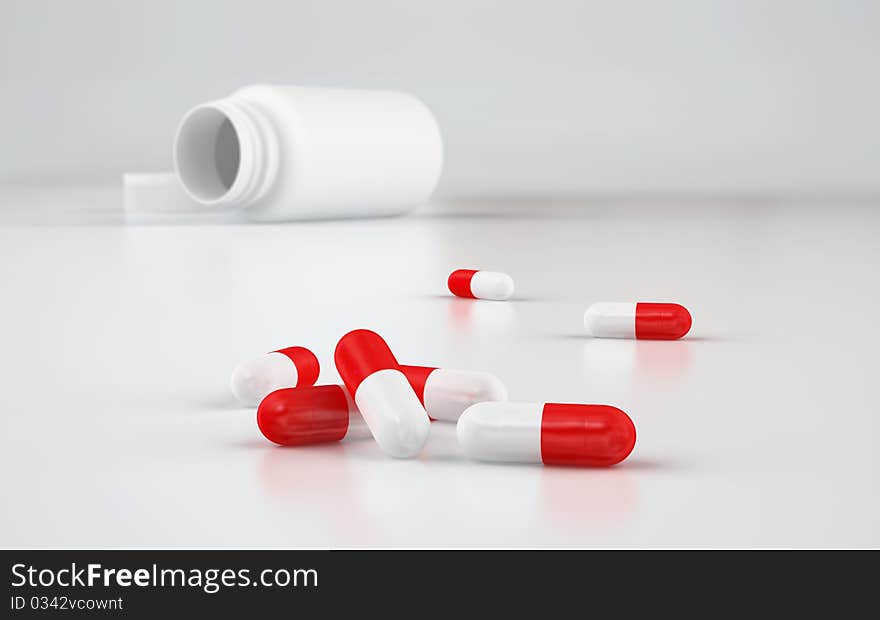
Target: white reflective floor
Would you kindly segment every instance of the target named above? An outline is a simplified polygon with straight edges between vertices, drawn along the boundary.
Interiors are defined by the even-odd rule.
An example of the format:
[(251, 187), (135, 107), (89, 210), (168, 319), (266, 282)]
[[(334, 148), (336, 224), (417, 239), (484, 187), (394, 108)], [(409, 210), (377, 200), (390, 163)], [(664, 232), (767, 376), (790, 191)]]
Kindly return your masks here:
[[(122, 225), (116, 189), (2, 191), (0, 195), (0, 326), (2, 395), (0, 459), (4, 505), (0, 513), (0, 546), (122, 547), (862, 547), (880, 544), (878, 436), (880, 347), (880, 200), (703, 201), (479, 202), (437, 206), (403, 219), (275, 225)], [(296, 344), (312, 347), (322, 362), (321, 382), (337, 382), (331, 353), (341, 333), (366, 326), (384, 335), (402, 362), (493, 371), (506, 381), (514, 400), (610, 403), (629, 411), (639, 432), (635, 451), (624, 464), (605, 471), (479, 464), (462, 459), (452, 426), (436, 423), (422, 457), (407, 462), (385, 458), (372, 441), (297, 449), (273, 447), (257, 431), (253, 411), (236, 407), (225, 385), (234, 363), (253, 353)], [(586, 305), (599, 301), (673, 300), (691, 308), (695, 327), (684, 342), (596, 341), (583, 335), (581, 320)], [(517, 280), (517, 300), (507, 303), (452, 299), (445, 290), (446, 274), (458, 266), (507, 271)]]

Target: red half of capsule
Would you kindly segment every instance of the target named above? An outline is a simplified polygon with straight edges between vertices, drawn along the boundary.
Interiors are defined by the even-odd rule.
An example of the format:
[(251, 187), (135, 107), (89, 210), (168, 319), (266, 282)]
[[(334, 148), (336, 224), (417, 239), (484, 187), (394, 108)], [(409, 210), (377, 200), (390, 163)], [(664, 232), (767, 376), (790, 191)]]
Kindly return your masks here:
[(320, 367), (318, 359), (312, 351), (304, 347), (295, 346), (278, 350), (273, 352), (280, 353), (288, 357), (294, 364), (297, 370), (297, 382), (296, 387), (312, 386), (316, 383), (320, 372)]
[(670, 340), (679, 339), (688, 333), (692, 324), (692, 318), (688, 310), (679, 304), (671, 303), (644, 303), (638, 302), (636, 306), (635, 323), (635, 335), (637, 339), (649, 339)]
[[(419, 400), (424, 408), (425, 402), (424, 395), (426, 382), (430, 374), (437, 369), (433, 367), (428, 367), (401, 365), (401, 370), (404, 374), (415, 392)], [(429, 415), (431, 422), (436, 420)]]
[(424, 406), (424, 393), (427, 380), (430, 374), (437, 369), (433, 367), (428, 367), (401, 365), (400, 369), (404, 373), (423, 406)]
[(636, 437), (634, 424), (627, 414), (616, 407), (604, 405), (562, 404), (546, 403), (543, 409), (541, 427), (541, 459), (547, 465), (611, 466), (624, 460), (634, 448)]
[(470, 283), (473, 276), (478, 270), (459, 269), (452, 272), (448, 278), (448, 288), (453, 295), (460, 297), (471, 298), (476, 298), (471, 291)]
[(343, 439), (348, 431), (349, 421), (348, 401), (342, 387), (338, 385), (328, 385), (278, 389), (266, 396), (259, 405), (257, 412), (257, 423), (260, 430), (267, 439), (277, 444), (289, 446), (331, 442)]
[(335, 350), (334, 358), (337, 369), (350, 394), (354, 396), (358, 387), (363, 380), (378, 370), (389, 369), (400, 370), (400, 366), (384, 339), (375, 332), (364, 329), (358, 329), (345, 334), (338, 343)]

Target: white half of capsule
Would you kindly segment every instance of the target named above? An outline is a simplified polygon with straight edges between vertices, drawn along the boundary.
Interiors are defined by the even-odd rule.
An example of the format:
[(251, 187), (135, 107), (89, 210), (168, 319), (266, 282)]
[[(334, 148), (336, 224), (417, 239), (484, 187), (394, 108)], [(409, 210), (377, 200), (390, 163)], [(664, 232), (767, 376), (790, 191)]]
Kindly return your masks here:
[(339, 386), (343, 393), (347, 402), (349, 417), (348, 427), (341, 441), (366, 439), (371, 437), (371, 432), (354, 400), (350, 395), (344, 385)]
[(507, 388), (500, 379), (490, 373), (453, 370), (438, 368), (427, 377), (424, 388), (423, 399), (428, 415), (436, 420), (456, 422), (467, 408), (474, 404), (489, 401), (506, 401), (508, 397)]
[(241, 403), (247, 406), (257, 406), (267, 394), (278, 389), (290, 387), (295, 387), (298, 381), (298, 372), (295, 364), (288, 356), (278, 352), (271, 352), (242, 362), (234, 369), (230, 381), (230, 387), (233, 394)]
[(511, 298), (514, 292), (514, 281), (509, 275), (499, 272), (484, 271), (480, 270), (473, 274), (470, 281), (470, 289), (473, 296), (480, 299), (489, 300), (506, 300)]
[(621, 338), (634, 339), (636, 335), (635, 319), (637, 302), (625, 302), (621, 303), (615, 302), (603, 302), (591, 305), (584, 314), (584, 325), (587, 332), (594, 337), (607, 338)]
[(384, 369), (375, 372), (364, 379), (356, 389), (354, 400), (374, 438), (384, 452), (395, 458), (407, 458), (415, 456), (422, 448), (427, 440), (430, 429), (430, 421), (426, 412), (404, 374), (397, 369)]
[(487, 461), (533, 463), (541, 463), (541, 432), (544, 403), (502, 403), (486, 402), (476, 404), (468, 408), (459, 418), (456, 431), (459, 443), (465, 455), (471, 459)]

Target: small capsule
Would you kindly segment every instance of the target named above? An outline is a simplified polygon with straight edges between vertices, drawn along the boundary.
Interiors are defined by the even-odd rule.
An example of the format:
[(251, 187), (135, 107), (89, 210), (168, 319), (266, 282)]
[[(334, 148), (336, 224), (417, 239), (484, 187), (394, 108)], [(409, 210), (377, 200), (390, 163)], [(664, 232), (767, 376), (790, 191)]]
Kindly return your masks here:
[(635, 427), (627, 414), (613, 406), (580, 404), (480, 403), (472, 406), (463, 413), (457, 424), (457, 438), (466, 456), (475, 460), (601, 467), (613, 465), (625, 459), (632, 451), (636, 438)]
[(260, 430), (267, 439), (279, 445), (292, 446), (333, 442), (348, 439), (368, 438), (371, 434), (361, 415), (344, 386), (338, 385), (323, 385), (294, 388), (285, 388), (274, 391), (263, 399), (257, 410), (257, 423)]
[(603, 338), (617, 338), (667, 340), (679, 339), (688, 333), (692, 324), (691, 315), (685, 307), (674, 303), (657, 303), (628, 302), (624, 303), (596, 303), (589, 307), (584, 315), (584, 326), (591, 336)]
[(337, 369), (380, 448), (391, 456), (399, 458), (413, 457), (422, 449), (428, 437), (430, 426), (428, 415), (386, 342), (376, 332), (360, 329), (348, 333), (342, 337), (337, 345), (334, 356)]
[(514, 283), (512, 278), (506, 273), (475, 270), (459, 269), (451, 273), (448, 279), (448, 288), (454, 296), (490, 300), (506, 300), (512, 297), (514, 290)]
[(243, 404), (249, 406), (257, 406), (265, 396), (277, 389), (287, 387), (301, 387), (314, 385), (319, 375), (320, 367), (317, 357), (310, 350), (303, 347), (295, 346), (271, 352), (242, 362), (233, 371), (230, 382), (231, 392)]
[(506, 386), (494, 375), (487, 373), (403, 365), (402, 370), (431, 419), (453, 422), (457, 421), (465, 409), (476, 403), (490, 401), (506, 401), (508, 397)]

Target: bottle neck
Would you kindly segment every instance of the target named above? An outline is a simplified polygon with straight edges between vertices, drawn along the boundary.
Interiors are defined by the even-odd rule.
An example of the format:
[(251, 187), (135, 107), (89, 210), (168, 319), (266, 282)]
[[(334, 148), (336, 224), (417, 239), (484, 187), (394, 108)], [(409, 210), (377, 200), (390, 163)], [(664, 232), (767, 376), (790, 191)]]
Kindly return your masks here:
[(196, 201), (206, 206), (229, 207), (246, 207), (252, 205), (268, 192), (275, 180), (278, 166), (277, 137), (271, 125), (261, 112), (250, 103), (230, 97), (197, 106), (185, 115), (179, 126), (175, 140), (174, 159), (177, 175), (185, 191)]

